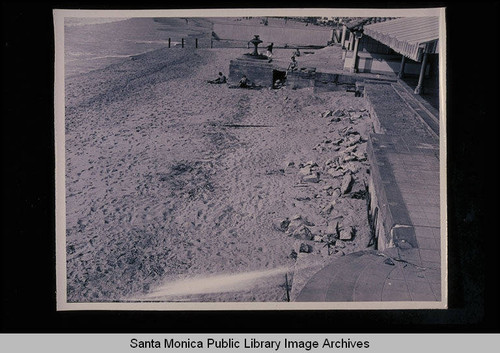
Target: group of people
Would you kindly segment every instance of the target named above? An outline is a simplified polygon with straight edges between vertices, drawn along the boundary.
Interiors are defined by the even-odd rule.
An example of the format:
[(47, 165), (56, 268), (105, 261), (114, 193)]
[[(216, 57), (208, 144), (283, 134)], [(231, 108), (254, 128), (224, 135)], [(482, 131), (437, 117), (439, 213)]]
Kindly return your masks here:
[[(295, 58), (300, 55), (300, 50), (297, 48), (291, 57), (291, 61), (287, 68), (286, 72), (295, 71), (298, 69), (298, 63)], [(251, 82), (246, 75), (243, 75), (238, 83), (237, 87), (242, 88), (252, 88), (256, 87), (255, 83)], [(226, 76), (220, 71), (216, 79), (207, 81), (208, 83), (213, 84), (226, 84), (227, 80)], [(274, 43), (272, 43), (267, 46), (267, 50), (266, 55), (270, 61), (267, 62), (271, 62), (273, 54), (272, 52)], [(285, 83), (278, 79), (279, 82), (272, 83), (274, 87), (280, 87)]]
[[(248, 88), (255, 87), (255, 84), (248, 79), (246, 75), (243, 75), (238, 84), (238, 87), (243, 88)], [(215, 79), (206, 81), (210, 84), (225, 84), (227, 83), (227, 79), (225, 75), (221, 72), (219, 72), (219, 76)]]
[[(269, 59), (268, 62), (272, 62), (273, 52), (272, 54), (274, 43), (269, 44), (266, 49), (266, 54), (265, 54), (268, 58)], [(292, 56), (292, 61), (295, 61), (295, 57), (297, 57), (301, 55), (299, 48), (296, 48), (296, 49)]]

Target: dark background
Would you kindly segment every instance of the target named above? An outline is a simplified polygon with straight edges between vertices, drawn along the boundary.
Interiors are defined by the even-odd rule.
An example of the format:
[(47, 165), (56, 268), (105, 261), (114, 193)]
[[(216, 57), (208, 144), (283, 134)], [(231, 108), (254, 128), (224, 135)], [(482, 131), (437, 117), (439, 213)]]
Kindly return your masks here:
[(52, 9), (97, 9), (172, 8), (172, 4), (144, 1), (138, 3), (82, 2), (2, 2), (2, 206), (0, 316), (2, 333), (168, 333), (186, 332), (263, 333), (269, 332), (312, 333), (421, 333), (499, 332), (498, 291), (499, 226), (498, 163), (498, 84), (499, 2), (474, 2), (466, 4), (439, 2), (371, 3), (363, 2), (262, 2), (220, 2), (212, 5), (177, 3), (179, 8), (292, 7), (377, 7), (386, 8), (447, 7), (448, 63), (447, 130), (448, 148), (449, 286), (449, 310), (332, 311), (236, 312), (57, 312), (55, 289), (55, 221), (54, 179), (53, 87), (54, 43)]

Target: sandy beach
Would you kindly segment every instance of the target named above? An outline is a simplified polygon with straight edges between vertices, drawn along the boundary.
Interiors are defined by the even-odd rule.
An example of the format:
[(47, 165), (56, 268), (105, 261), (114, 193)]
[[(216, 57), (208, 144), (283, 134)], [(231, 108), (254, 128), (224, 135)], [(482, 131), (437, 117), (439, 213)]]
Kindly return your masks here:
[[(231, 89), (226, 85), (210, 85), (205, 81), (215, 78), (218, 71), (228, 72), (230, 60), (242, 54), (242, 49), (189, 49), (167, 48), (130, 58), (100, 70), (66, 79), (66, 131), (67, 293), (69, 302), (101, 302), (134, 300), (249, 301), (286, 301), (285, 273), (289, 276), (291, 285), (301, 243), (311, 245), (307, 256), (327, 260), (325, 241), (333, 226), (355, 234), (352, 241), (339, 241), (336, 256), (367, 248), (370, 238), (363, 193), (368, 167), (364, 153), (371, 124), (365, 100), (346, 92), (313, 93), (312, 88), (293, 90), (288, 88), (255, 90)], [(302, 235), (290, 229), (284, 233), (275, 223), (287, 219), (306, 227), (311, 234)], [(339, 195), (346, 173), (352, 177), (350, 193)], [(304, 169), (318, 177), (318, 182), (304, 180)]]

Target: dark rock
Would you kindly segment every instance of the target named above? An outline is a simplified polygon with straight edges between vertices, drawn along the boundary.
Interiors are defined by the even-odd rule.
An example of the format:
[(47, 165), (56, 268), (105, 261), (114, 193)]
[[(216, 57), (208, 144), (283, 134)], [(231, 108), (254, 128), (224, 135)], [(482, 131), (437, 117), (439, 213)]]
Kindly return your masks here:
[(290, 222), (291, 221), (287, 218), (283, 219), (275, 219), (273, 222), (273, 227), (274, 229), (279, 231), (286, 232), (289, 226)]
[(300, 219), (294, 219), (296, 220), (291, 220), (288, 226), (287, 232), (289, 233), (293, 233), (294, 232), (303, 225), (303, 221)]
[(347, 146), (352, 146), (361, 142), (361, 137), (360, 135), (356, 135), (348, 139), (348, 141), (346, 141)]
[(347, 194), (352, 188), (354, 181), (350, 172), (345, 174), (342, 180), (341, 187), (341, 194)]
[(304, 253), (311, 253), (313, 251), (313, 247), (311, 245), (303, 243), (301, 243), (300, 246), (299, 252)]
[(333, 112), (330, 110), (325, 111), (324, 114), (323, 112), (321, 116), (324, 118), (331, 116)]
[(305, 165), (306, 166), (310, 166), (312, 168), (318, 166), (317, 163), (311, 160), (311, 161), (306, 162)]
[(343, 110), (339, 109), (338, 109), (331, 115), (334, 117), (341, 117), (345, 116), (345, 114)]
[(319, 175), (318, 173), (313, 173), (308, 175), (307, 175), (302, 178), (302, 181), (305, 182), (317, 183), (320, 180)]
[(297, 239), (307, 240), (311, 240), (313, 239), (313, 235), (309, 228), (305, 226), (301, 226), (295, 230), (292, 234), (293, 237)]
[(335, 249), (332, 255), (335, 257), (340, 257), (345, 255), (345, 253), (341, 250)]

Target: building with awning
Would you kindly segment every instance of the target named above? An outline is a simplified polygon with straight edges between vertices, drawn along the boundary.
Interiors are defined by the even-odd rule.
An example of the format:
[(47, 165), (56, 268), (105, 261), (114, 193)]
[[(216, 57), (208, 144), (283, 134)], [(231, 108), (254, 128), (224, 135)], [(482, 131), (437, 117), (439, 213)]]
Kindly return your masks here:
[(402, 18), (390, 19), (382, 21), (371, 21), (366, 18), (356, 20), (346, 26), (351, 33), (350, 37), (354, 42), (346, 46), (345, 60), (344, 67), (352, 72), (367, 72), (387, 74), (397, 74), (400, 79), (405, 75), (411, 75), (418, 76), (418, 82), (415, 88), (415, 93), (420, 94), (423, 87), (424, 76), (429, 76), (432, 71), (436, 71), (439, 51), (439, 43), (440, 21), (439, 17), (406, 17)]
[(439, 28), (439, 17), (412, 17), (410, 18), (401, 18), (389, 21), (364, 26), (363, 33), (393, 49), (396, 52), (408, 58), (418, 62), (422, 61), (424, 53), (438, 54)]

